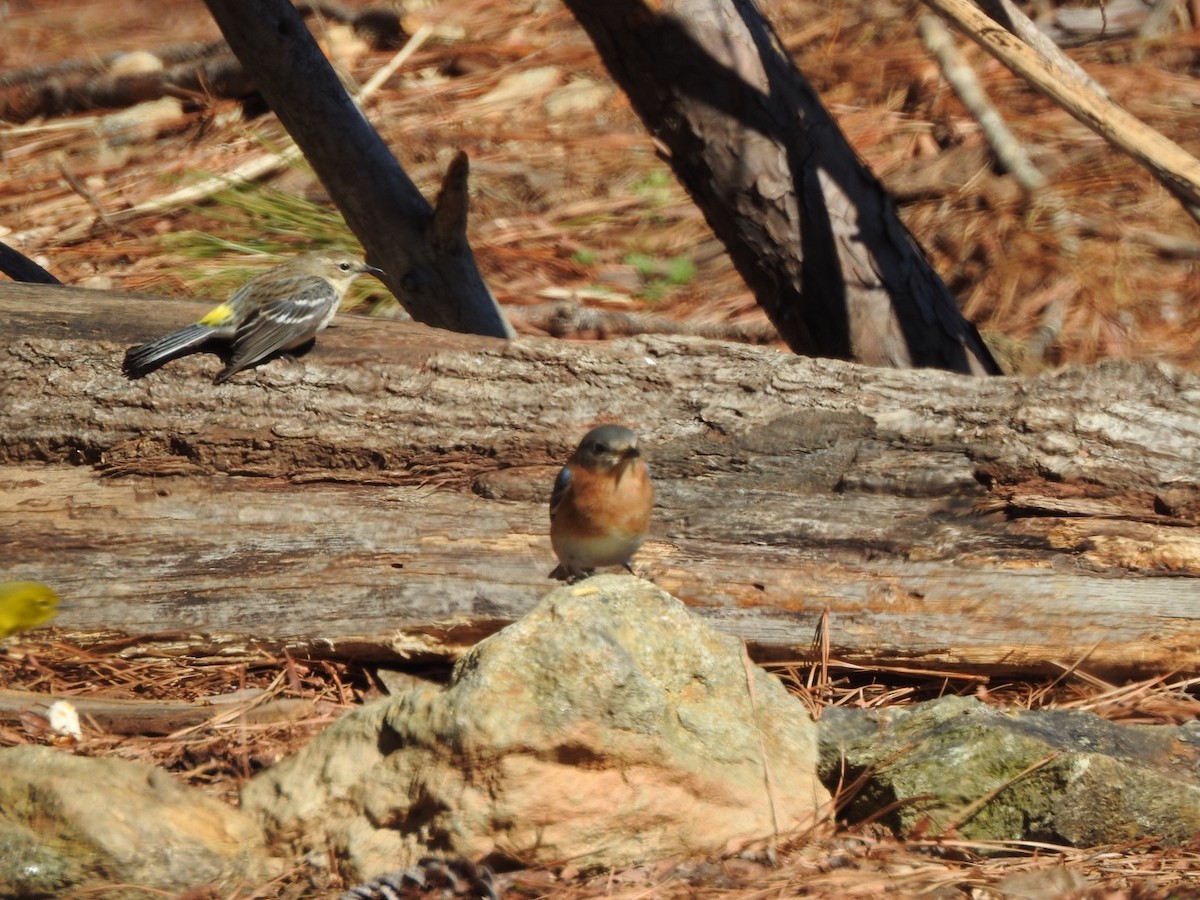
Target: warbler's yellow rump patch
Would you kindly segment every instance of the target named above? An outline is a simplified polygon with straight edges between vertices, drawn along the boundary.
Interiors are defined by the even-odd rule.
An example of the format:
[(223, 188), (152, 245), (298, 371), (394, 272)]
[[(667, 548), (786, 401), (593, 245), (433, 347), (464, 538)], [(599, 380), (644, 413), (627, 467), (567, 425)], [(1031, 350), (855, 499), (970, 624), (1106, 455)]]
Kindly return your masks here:
[(233, 308), (227, 303), (222, 303), (210, 311), (200, 320), (198, 324), (209, 326), (217, 326), (222, 324), (233, 315)]

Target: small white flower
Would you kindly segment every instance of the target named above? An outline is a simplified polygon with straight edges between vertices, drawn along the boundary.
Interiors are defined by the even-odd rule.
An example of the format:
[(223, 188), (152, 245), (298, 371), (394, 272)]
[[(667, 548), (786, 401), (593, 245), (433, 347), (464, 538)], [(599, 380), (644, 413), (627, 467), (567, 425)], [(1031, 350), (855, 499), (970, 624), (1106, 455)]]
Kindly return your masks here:
[(73, 704), (65, 700), (56, 700), (49, 708), (47, 717), (51, 729), (58, 735), (72, 738), (80, 741), (82, 737), (79, 715)]

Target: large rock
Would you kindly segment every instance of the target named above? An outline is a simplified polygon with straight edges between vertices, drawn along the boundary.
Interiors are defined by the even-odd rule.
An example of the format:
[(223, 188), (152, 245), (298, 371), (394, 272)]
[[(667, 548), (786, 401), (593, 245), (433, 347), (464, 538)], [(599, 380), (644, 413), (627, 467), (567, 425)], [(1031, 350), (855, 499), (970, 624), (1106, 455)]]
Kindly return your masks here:
[(347, 861), (352, 877), (367, 878), (411, 864), (430, 851), (476, 859), (507, 860), (529, 865), (569, 860), (578, 865), (617, 865), (676, 854), (707, 853), (803, 829), (821, 814), (830, 797), (816, 777), (816, 733), (807, 711), (777, 680), (749, 662), (738, 639), (713, 631), (671, 596), (634, 577), (608, 575), (557, 589), (524, 618), (480, 643), (460, 661), (447, 688), (428, 686), (368, 706), (342, 718), (301, 752), (253, 779), (243, 792), (243, 806), (289, 849), (322, 860), (328, 846)]
[(1195, 762), (1200, 744), (1200, 727), (1118, 725), (1085, 711), (999, 709), (968, 697), (947, 697), (913, 706), (865, 710), (827, 709), (821, 719), (821, 768), (827, 779), (853, 780), (860, 771), (869, 773), (865, 786), (846, 812), (851, 818), (894, 806), (889, 822), (903, 835), (916, 828), (931, 836), (954, 831), (970, 840), (1036, 840), (1085, 846), (1123, 842), (1156, 835), (1169, 843), (1184, 843), (1200, 832), (1200, 783)]
[(159, 768), (117, 759), (84, 758), (43, 746), (19, 746), (0, 750), (0, 897), (57, 897), (113, 881), (174, 892), (198, 886), (258, 883), (272, 876), (260, 833), (252, 821), (236, 810), (180, 783)]

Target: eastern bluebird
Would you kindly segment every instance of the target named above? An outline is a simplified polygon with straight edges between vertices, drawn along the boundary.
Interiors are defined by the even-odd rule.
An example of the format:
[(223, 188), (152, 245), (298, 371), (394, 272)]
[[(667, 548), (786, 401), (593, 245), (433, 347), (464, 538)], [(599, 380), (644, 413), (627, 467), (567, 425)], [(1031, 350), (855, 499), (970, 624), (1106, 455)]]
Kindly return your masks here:
[(339, 251), (320, 251), (310, 253), (258, 275), (195, 323), (156, 340), (130, 348), (126, 353), (123, 369), (128, 378), (139, 378), (168, 361), (195, 351), (214, 339), (231, 340), (231, 353), (228, 364), (214, 379), (214, 384), (224, 383), (233, 375), (278, 351), (295, 349), (311, 341), (330, 324), (347, 289), (360, 274), (383, 275), (382, 271), (366, 264), (351, 254)]
[(625, 426), (610, 424), (597, 427), (587, 433), (556, 479), (550, 503), (551, 544), (561, 565), (555, 572), (571, 579), (590, 573), (597, 566), (623, 565), (631, 571), (630, 560), (645, 539), (652, 512), (654, 492), (647, 467), (638, 450), (636, 434)]

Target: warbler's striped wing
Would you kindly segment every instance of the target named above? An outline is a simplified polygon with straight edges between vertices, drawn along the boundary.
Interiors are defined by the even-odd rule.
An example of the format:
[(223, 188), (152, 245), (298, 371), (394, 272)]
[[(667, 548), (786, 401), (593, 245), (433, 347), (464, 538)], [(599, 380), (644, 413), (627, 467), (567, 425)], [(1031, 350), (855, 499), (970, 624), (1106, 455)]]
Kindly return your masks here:
[(341, 298), (334, 285), (317, 275), (296, 280), (295, 289), (263, 304), (248, 316), (238, 329), (234, 339), (229, 363), (215, 379), (215, 383), (221, 383), (237, 372), (254, 364), (276, 352), (296, 348), (306, 343), (327, 326), (336, 313)]

